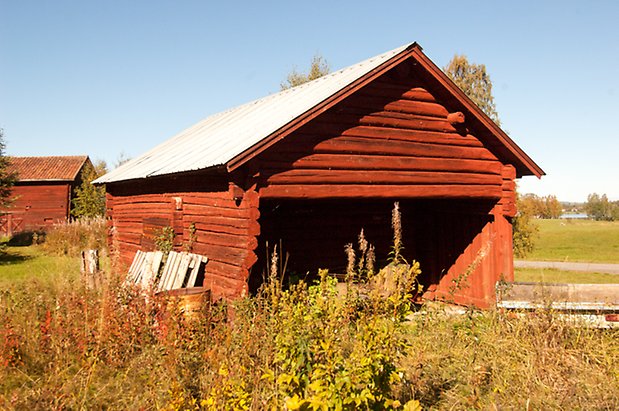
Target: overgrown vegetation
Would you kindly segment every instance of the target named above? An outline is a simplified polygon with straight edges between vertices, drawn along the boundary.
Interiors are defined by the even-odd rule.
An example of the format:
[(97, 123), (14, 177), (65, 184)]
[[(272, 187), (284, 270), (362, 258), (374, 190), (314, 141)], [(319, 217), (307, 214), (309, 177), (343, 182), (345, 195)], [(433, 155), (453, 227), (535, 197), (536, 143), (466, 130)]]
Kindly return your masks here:
[(0, 127), (0, 207), (4, 208), (9, 205), (10, 199), (9, 199), (11, 192), (13, 186), (17, 178), (17, 175), (9, 170), (10, 163), (4, 152), (5, 151), (4, 132)]
[(533, 219), (533, 210), (524, 203), (521, 196), (517, 192), (516, 197), (518, 214), (512, 219), (512, 235), (514, 256), (517, 258), (524, 258), (532, 252), (535, 248), (538, 237), (539, 228), (537, 224)]
[(616, 409), (619, 405), (619, 335), (617, 330), (594, 330), (567, 324), (551, 313), (542, 311), (526, 316), (468, 310), (465, 314), (452, 314), (445, 306), (433, 304), (415, 308), (410, 304), (420, 268), (416, 262), (406, 263), (401, 257), (401, 228), (396, 207), (393, 220), (394, 234), (393, 262), (375, 273), (373, 249), (361, 233), (355, 247), (348, 245), (349, 266), (345, 284), (340, 284), (324, 270), (313, 285), (302, 281), (284, 289), (276, 251), (266, 281), (259, 294), (229, 304), (203, 305), (197, 312), (183, 314), (177, 300), (123, 285), (118, 273), (106, 272), (103, 288), (93, 291), (81, 283), (75, 269), (76, 258), (58, 257), (73, 262), (53, 274), (53, 282), (33, 278), (6, 285), (0, 293), (0, 409), (166, 409), (170, 410), (273, 409), (305, 410), (324, 409)]
[(216, 306), (189, 317), (182, 314), (174, 301), (124, 287), (112, 277), (101, 292), (86, 290), (76, 277), (58, 275), (54, 282), (29, 282), (0, 292), (0, 408), (7, 409), (273, 409), (312, 409), (324, 405), (334, 409), (339, 405), (344, 409), (447, 409), (612, 409), (619, 406), (617, 373), (619, 369), (619, 337), (616, 330), (597, 330), (574, 327), (545, 312), (520, 318), (492, 312), (469, 312), (464, 315), (450, 315), (440, 306), (423, 307), (407, 319), (389, 300), (365, 299), (338, 293), (334, 280), (323, 274), (316, 285), (299, 284), (283, 291), (278, 281), (270, 281), (259, 295), (236, 302), (233, 320), (226, 320), (226, 306)]
[(457, 53), (443, 70), (448, 77), (489, 117), (498, 125), (500, 125), (500, 121), (492, 93), (492, 82), (484, 64), (476, 64), (468, 61), (468, 58), (464, 55), (459, 55)]
[(72, 200), (73, 207), (71, 211), (72, 216), (78, 218), (86, 217), (87, 218), (92, 218), (105, 215), (105, 185), (96, 186), (92, 184), (92, 181), (101, 176), (107, 172), (107, 167), (104, 161), (99, 161), (93, 165), (89, 162), (86, 163), (80, 175), (81, 183), (75, 190), (75, 196)]
[(329, 73), (330, 69), (326, 60), (320, 55), (315, 55), (312, 59), (308, 73), (298, 72), (295, 67), (288, 75), (285, 81), (280, 84), (281, 91), (292, 88), (321, 77)]
[(107, 250), (107, 227), (106, 220), (102, 217), (82, 217), (82, 218), (69, 221), (68, 223), (60, 223), (55, 225), (46, 234), (43, 246), (43, 250), (50, 254), (57, 255), (79, 256), (82, 250), (90, 249)]

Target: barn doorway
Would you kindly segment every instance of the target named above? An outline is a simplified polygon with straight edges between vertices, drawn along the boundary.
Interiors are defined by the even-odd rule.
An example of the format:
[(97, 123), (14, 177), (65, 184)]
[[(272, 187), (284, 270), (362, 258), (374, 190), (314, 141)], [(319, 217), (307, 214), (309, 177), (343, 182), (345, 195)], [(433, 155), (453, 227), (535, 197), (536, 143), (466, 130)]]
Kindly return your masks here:
[[(378, 269), (389, 263), (389, 255), (392, 250), (393, 236), (391, 221), (394, 200), (284, 200), (268, 199), (260, 202), (260, 221), (261, 233), (257, 250), (258, 260), (250, 276), (250, 289), (255, 292), (262, 282), (273, 246), (277, 245), (282, 261), (287, 259), (286, 274), (294, 278), (310, 280), (316, 277), (319, 268), (326, 268), (332, 273), (345, 273), (347, 261), (344, 245), (351, 243), (357, 248), (358, 237), (362, 229), (365, 237), (375, 248)], [(403, 230), (403, 256), (408, 261), (416, 260), (420, 262), (422, 271), (420, 280), (426, 289), (433, 284), (438, 284), (441, 278), (492, 218), (491, 212), (493, 202), (449, 199), (445, 200), (399, 200)]]

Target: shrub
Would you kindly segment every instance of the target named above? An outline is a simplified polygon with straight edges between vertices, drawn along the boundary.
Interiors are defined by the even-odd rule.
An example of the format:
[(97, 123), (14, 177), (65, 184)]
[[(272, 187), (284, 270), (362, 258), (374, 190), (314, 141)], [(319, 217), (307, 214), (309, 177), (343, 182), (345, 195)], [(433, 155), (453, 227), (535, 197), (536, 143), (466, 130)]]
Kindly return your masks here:
[(517, 193), (517, 204), (518, 212), (517, 216), (512, 219), (512, 227), (513, 233), (512, 237), (513, 243), (513, 249), (515, 257), (524, 258), (534, 249), (538, 236), (539, 226), (533, 221), (533, 210), (526, 205), (526, 195), (524, 198)]
[(66, 223), (61, 223), (54, 225), (52, 229), (47, 232), (43, 249), (50, 254), (61, 255), (78, 256), (82, 250), (91, 249), (107, 250), (107, 225), (105, 219), (102, 217), (74, 219)]

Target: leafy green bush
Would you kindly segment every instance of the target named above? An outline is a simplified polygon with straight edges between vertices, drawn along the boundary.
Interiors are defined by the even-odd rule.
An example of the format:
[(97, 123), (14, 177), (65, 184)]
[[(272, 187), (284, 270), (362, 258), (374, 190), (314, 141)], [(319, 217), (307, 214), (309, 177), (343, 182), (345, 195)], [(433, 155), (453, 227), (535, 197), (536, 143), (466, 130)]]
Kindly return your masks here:
[(523, 200), (523, 197), (517, 193), (517, 204), (518, 212), (517, 216), (512, 219), (512, 230), (513, 249), (515, 257), (520, 258), (524, 258), (534, 250), (538, 235), (539, 228), (533, 218), (531, 207), (527, 206)]

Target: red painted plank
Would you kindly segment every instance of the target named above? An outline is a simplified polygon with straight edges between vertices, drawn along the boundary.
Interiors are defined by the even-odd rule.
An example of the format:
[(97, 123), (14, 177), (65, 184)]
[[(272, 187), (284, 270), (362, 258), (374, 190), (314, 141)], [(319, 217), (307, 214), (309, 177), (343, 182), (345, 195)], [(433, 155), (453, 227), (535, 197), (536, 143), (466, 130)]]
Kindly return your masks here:
[(359, 185), (355, 184), (345, 185), (326, 185), (275, 185), (264, 187), (259, 190), (261, 197), (266, 198), (311, 199), (346, 198), (465, 198), (489, 198), (498, 199), (501, 195), (500, 186), (451, 185), (424, 185), (410, 186), (388, 185), (377, 186), (373, 185)]

